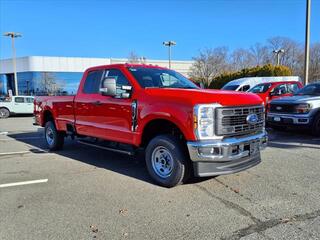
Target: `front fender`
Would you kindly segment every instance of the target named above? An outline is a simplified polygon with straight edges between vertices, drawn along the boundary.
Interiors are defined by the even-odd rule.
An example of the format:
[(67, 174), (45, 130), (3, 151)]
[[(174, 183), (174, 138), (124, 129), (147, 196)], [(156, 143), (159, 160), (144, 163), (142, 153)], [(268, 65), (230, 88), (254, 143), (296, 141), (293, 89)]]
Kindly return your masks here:
[(185, 139), (190, 141), (195, 140), (193, 129), (193, 109), (187, 106), (183, 106), (179, 105), (179, 107), (166, 104), (159, 103), (159, 104), (144, 106), (139, 113), (138, 123), (139, 122), (137, 130), (140, 134), (138, 135), (142, 136), (143, 131), (146, 125), (150, 122), (154, 120), (158, 120), (160, 119), (169, 121), (176, 125), (184, 135)]

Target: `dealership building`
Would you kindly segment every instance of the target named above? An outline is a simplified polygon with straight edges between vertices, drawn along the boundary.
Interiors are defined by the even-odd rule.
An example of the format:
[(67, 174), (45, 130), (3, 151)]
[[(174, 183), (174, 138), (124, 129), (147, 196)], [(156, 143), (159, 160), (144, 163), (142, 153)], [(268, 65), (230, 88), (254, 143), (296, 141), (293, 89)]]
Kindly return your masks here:
[[(18, 89), (19, 95), (46, 95), (48, 92), (56, 94), (70, 95), (75, 94), (84, 71), (88, 68), (93, 66), (123, 63), (128, 62), (128, 59), (100, 58), (61, 57), (35, 56), (30, 56), (28, 57), (20, 57), (16, 59), (16, 68), (18, 83)], [(0, 96), (6, 96), (11, 92), (15, 95), (14, 73), (12, 59), (4, 59), (0, 61)], [(192, 61), (173, 61), (171, 63), (171, 68), (176, 71), (188, 77), (191, 71)], [(168, 67), (168, 60), (148, 60), (142, 60), (146, 64), (158, 65), (159, 66)]]

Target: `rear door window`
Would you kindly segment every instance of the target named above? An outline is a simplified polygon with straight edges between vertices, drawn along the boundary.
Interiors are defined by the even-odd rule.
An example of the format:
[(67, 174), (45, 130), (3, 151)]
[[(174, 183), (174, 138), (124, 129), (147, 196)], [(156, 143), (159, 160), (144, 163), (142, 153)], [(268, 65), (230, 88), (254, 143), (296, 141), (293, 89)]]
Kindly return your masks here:
[(288, 84), (287, 85), (287, 89), (288, 93), (295, 93), (298, 89), (299, 91), (299, 87), (297, 83), (290, 83)]
[(32, 98), (26, 98), (26, 102), (29, 103), (33, 103), (34, 99)]
[(96, 70), (98, 71), (93, 71), (89, 72), (86, 78), (83, 89), (83, 92), (87, 94), (95, 94), (99, 93), (100, 86), (103, 73), (103, 71), (101, 70)]
[(287, 93), (287, 91), (286, 84), (281, 84), (274, 88), (275, 89), (271, 92), (273, 92), (277, 95), (282, 95)]
[(15, 100), (16, 103), (24, 103), (25, 101), (23, 97), (16, 97)]

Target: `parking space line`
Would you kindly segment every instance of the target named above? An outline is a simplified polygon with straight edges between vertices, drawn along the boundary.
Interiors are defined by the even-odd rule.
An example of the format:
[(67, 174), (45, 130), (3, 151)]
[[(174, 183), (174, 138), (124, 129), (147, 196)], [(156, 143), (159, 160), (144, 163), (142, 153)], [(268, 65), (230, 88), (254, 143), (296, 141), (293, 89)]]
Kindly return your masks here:
[(8, 141), (23, 140), (38, 139), (43, 139), (43, 137), (23, 137), (19, 138), (15, 138), (5, 139), (0, 139), (0, 141)]
[(0, 153), (0, 156), (15, 155), (23, 154), (30, 153), (30, 151), (19, 151), (15, 152), (8, 152)]
[(7, 135), (9, 133), (7, 132), (0, 132), (0, 135)]
[(48, 182), (48, 179), (41, 179), (37, 180), (33, 180), (29, 181), (18, 182), (12, 183), (0, 184), (0, 188), (3, 188), (15, 186), (26, 185), (39, 183), (43, 183)]

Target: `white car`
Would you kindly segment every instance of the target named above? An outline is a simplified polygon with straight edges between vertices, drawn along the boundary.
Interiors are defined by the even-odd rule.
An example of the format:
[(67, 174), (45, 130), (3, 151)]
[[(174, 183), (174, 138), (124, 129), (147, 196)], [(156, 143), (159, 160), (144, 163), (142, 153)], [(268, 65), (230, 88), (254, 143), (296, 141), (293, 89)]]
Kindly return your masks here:
[(0, 118), (7, 118), (11, 115), (18, 114), (33, 114), (33, 109), (34, 109), (33, 105), (34, 97), (30, 96), (11, 96), (13, 97), (9, 97), (1, 99), (0, 100)]
[(241, 91), (245, 92), (252, 88), (261, 83), (279, 82), (292, 81), (299, 81), (302, 83), (300, 77), (296, 76), (280, 76), (276, 77), (247, 77), (234, 80), (231, 81), (226, 84), (222, 87), (222, 90), (226, 90)]

